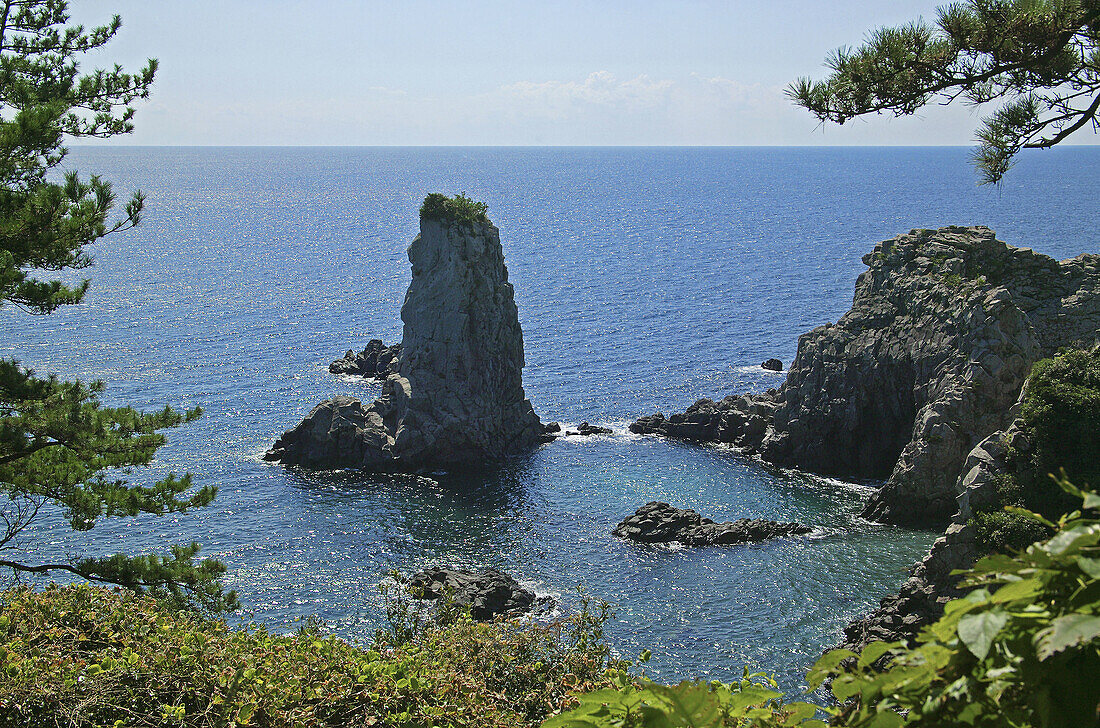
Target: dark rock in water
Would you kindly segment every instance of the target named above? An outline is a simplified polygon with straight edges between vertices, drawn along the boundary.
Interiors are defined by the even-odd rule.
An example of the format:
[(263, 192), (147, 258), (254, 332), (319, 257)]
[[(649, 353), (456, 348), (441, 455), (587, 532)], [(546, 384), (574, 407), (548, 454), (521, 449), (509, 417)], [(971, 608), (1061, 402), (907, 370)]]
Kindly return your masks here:
[(783, 369), (782, 361), (776, 358), (770, 358), (761, 363), (761, 367), (768, 370), (779, 372)]
[(401, 310), (404, 327), (397, 373), (385, 378), (381, 396), (369, 406), (342, 396), (318, 405), (303, 422), (280, 438), (266, 458), (316, 468), (353, 468), (410, 472), (434, 468), (481, 467), (527, 452), (543, 441), (543, 427), (524, 393), (521, 376), (524, 360), (522, 333), (497, 228), (490, 223), (421, 217), (421, 233), (407, 249), (413, 276)]
[(813, 530), (809, 527), (795, 523), (783, 523), (759, 519), (739, 519), (733, 522), (717, 523), (690, 509), (679, 509), (662, 502), (650, 502), (622, 521), (613, 531), (613, 535), (644, 543), (659, 543), (678, 542), (688, 546), (722, 545), (760, 541), (772, 538), (805, 535)]
[(577, 430), (567, 431), (565, 435), (574, 435), (587, 436), (607, 434), (611, 434), (613, 433), (612, 429), (591, 425), (586, 421), (579, 424)]
[(496, 569), (487, 569), (480, 572), (447, 569), (442, 567), (430, 567), (413, 576), (408, 588), (415, 597), (426, 599), (439, 599), (449, 595), (457, 605), (469, 608), (472, 617), (480, 621), (491, 620), (499, 615), (514, 616), (530, 612), (536, 605), (536, 595), (523, 587), (510, 576)]
[(560, 423), (556, 422), (545, 423), (543, 427), (543, 431), (541, 436), (542, 442), (546, 443), (554, 441), (558, 437), (562, 435), (562, 429)]
[(981, 440), (1012, 422), (1009, 412), (1033, 363), (1065, 346), (1093, 344), (1100, 336), (1100, 256), (1087, 254), (1063, 262), (998, 241), (986, 227), (950, 227), (937, 230), (916, 230), (881, 243), (862, 260), (869, 267), (857, 280), (852, 308), (836, 323), (822, 326), (802, 336), (785, 382), (776, 393), (700, 401), (680, 415), (643, 417), (630, 426), (633, 432), (659, 434), (691, 441), (729, 443), (774, 464), (848, 478), (887, 480), (871, 498), (861, 515), (872, 520), (914, 526), (945, 526), (955, 509), (955, 485), (968, 454)]
[(367, 345), (362, 352), (357, 353), (349, 350), (343, 358), (333, 361), (329, 366), (329, 371), (334, 374), (341, 374), (383, 379), (390, 375), (397, 373), (401, 344), (397, 343), (386, 347), (380, 339), (372, 339)]
[(317, 405), (298, 426), (278, 438), (272, 447), (264, 456), (265, 460), (318, 469), (360, 468), (368, 464), (385, 466), (388, 460), (379, 455), (385, 441), (377, 427), (376, 415), (368, 411), (358, 399), (346, 396), (336, 396)]

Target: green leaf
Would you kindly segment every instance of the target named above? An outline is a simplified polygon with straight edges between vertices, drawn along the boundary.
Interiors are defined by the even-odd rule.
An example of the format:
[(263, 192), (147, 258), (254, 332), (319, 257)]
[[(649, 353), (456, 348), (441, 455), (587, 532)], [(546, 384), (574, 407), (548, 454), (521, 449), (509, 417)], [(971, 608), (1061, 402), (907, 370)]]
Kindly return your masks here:
[(1040, 592), (1042, 588), (1042, 584), (1035, 578), (1010, 582), (997, 590), (993, 595), (991, 601), (999, 604), (1024, 599), (1029, 600)]
[(1037, 653), (1040, 660), (1045, 660), (1055, 654), (1075, 645), (1085, 644), (1097, 639), (1100, 634), (1100, 616), (1080, 614), (1070, 614), (1055, 619), (1049, 627), (1037, 633), (1034, 639), (1037, 649)]
[(1100, 579), (1100, 559), (1080, 557), (1077, 562), (1080, 569), (1089, 576), (1095, 579)]
[(894, 648), (900, 647), (903, 644), (899, 642), (888, 643), (883, 641), (875, 641), (868, 644), (863, 650), (858, 660), (858, 666), (862, 668), (870, 665)]
[(833, 649), (821, 656), (810, 669), (807, 674), (808, 688), (812, 691), (817, 690), (828, 676), (834, 672), (839, 664), (845, 660), (856, 656), (855, 652), (845, 649)]
[(974, 656), (981, 660), (986, 657), (995, 637), (1008, 621), (1008, 615), (999, 609), (975, 614), (967, 614), (960, 619), (957, 629), (958, 636)]
[(874, 715), (876, 716), (867, 724), (868, 728), (899, 728), (904, 725), (904, 720), (900, 715), (887, 708)]

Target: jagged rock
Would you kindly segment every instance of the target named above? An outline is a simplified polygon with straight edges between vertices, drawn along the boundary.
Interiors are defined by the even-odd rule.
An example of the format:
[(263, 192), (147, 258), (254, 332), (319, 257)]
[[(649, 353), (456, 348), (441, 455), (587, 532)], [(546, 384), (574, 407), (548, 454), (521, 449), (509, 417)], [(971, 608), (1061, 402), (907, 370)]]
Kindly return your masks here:
[(732, 522), (718, 523), (690, 509), (679, 509), (662, 502), (650, 502), (622, 521), (613, 531), (613, 535), (643, 543), (659, 543), (678, 542), (688, 546), (724, 545), (759, 541), (779, 537), (787, 537), (809, 533), (812, 528), (795, 523), (782, 523), (760, 519), (743, 518)]
[(768, 370), (779, 372), (781, 372), (783, 368), (782, 361), (776, 358), (770, 358), (761, 363), (761, 367)]
[(612, 434), (614, 432), (611, 429), (592, 425), (585, 421), (580, 423), (576, 430), (566, 431), (565, 435), (593, 436), (592, 435)]
[(492, 620), (499, 615), (517, 616), (531, 611), (538, 601), (535, 594), (521, 586), (514, 578), (496, 569), (486, 569), (480, 572), (465, 570), (454, 570), (436, 566), (427, 568), (413, 576), (408, 587), (410, 593), (421, 599), (439, 599), (449, 595), (459, 607), (468, 607), (473, 618), (480, 621)]
[(333, 361), (329, 366), (330, 373), (383, 379), (391, 374), (396, 374), (398, 370), (398, 364), (401, 347), (400, 343), (386, 347), (380, 339), (374, 339), (369, 341), (367, 345), (362, 352), (357, 353), (352, 350), (348, 351), (343, 358)]
[(704, 442), (729, 443), (759, 455), (764, 461), (823, 474), (862, 479), (886, 479), (886, 484), (872, 496), (863, 513), (866, 518), (897, 524), (943, 526), (955, 510), (955, 485), (968, 453), (983, 439), (1012, 422), (1009, 412), (1033, 363), (1065, 346), (1100, 340), (1100, 255), (1083, 255), (1063, 262), (997, 241), (993, 232), (985, 227), (916, 230), (881, 243), (862, 260), (870, 267), (857, 280), (852, 308), (835, 324), (826, 324), (802, 336), (785, 384), (762, 395), (699, 401), (681, 415), (641, 417), (630, 430)]
[(369, 470), (416, 470), (441, 467), (477, 466), (505, 459), (533, 448), (542, 441), (543, 427), (524, 394), (521, 377), (524, 360), (522, 335), (497, 229), (492, 223), (421, 217), (421, 231), (408, 250), (413, 275), (401, 312), (404, 328), (397, 374), (386, 378), (380, 398), (369, 406), (342, 396), (319, 405), (301, 424), (280, 437), (266, 457), (287, 464), (321, 468), (354, 467)]
[(842, 647), (858, 651), (874, 640), (913, 642), (920, 629), (942, 616), (946, 602), (964, 595), (964, 591), (958, 588), (959, 577), (951, 571), (970, 568), (982, 554), (976, 544), (972, 526), (954, 522), (934, 544), (927, 555), (917, 564), (898, 592), (882, 599), (878, 608), (845, 627)]
[[(1022, 429), (1022, 420), (1014, 420), (1008, 428), (991, 434), (974, 447), (967, 456), (956, 484), (958, 509), (944, 535), (937, 540), (922, 560), (916, 564), (898, 592), (882, 599), (878, 608), (849, 624), (844, 631), (844, 648), (858, 650), (875, 640), (913, 642), (921, 628), (939, 619), (947, 602), (963, 595), (965, 591), (958, 587), (959, 577), (952, 571), (970, 568), (984, 553), (975, 539), (974, 530), (969, 523), (977, 511), (993, 512), (1002, 508), (997, 490), (998, 477), (1013, 470), (1007, 459), (1011, 445), (1017, 459), (1028, 463), (1032, 451), (1031, 445)], [(1023, 398), (1022, 394), (1009, 413), (1015, 416)]]

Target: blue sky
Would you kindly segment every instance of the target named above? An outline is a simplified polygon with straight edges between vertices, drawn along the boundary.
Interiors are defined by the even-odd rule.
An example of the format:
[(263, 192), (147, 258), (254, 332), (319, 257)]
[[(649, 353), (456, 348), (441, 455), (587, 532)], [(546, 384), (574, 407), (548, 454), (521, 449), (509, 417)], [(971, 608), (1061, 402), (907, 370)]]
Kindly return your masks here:
[[(879, 117), (826, 128), (786, 99), (782, 89), (797, 76), (824, 76), (823, 59), (836, 46), (858, 44), (872, 27), (934, 17), (936, 2), (883, 2), (776, 0), (768, 3), (708, 0), (563, 1), (321, 0), (306, 2), (243, 0), (168, 2), (144, 0), (75, 0), (74, 19), (89, 24), (120, 14), (125, 24), (118, 38), (86, 66), (120, 63), (133, 68), (152, 56), (162, 64), (151, 100), (139, 108), (136, 133), (119, 141), (130, 144), (234, 145), (970, 145), (980, 111), (960, 105), (929, 107), (914, 118)], [(1097, 135), (1079, 133), (1074, 141), (1097, 143)]]

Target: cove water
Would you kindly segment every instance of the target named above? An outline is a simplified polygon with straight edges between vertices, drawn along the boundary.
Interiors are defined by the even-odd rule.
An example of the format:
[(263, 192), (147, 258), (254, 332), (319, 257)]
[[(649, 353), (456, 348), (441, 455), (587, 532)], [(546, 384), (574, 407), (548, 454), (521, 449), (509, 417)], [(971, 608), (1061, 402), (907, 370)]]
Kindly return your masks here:
[[(56, 512), (46, 515), (26, 540), (28, 562), (80, 554), (137, 553), (195, 539), (224, 562), (250, 618), (287, 632), (302, 615), (317, 615), (345, 638), (367, 640), (383, 614), (377, 585), (387, 569), (410, 571), (429, 564), (502, 568), (570, 610), (577, 586), (617, 607), (608, 631), (618, 654), (630, 658), (649, 647), (655, 656), (647, 671), (662, 680), (738, 677), (744, 664), (777, 672), (786, 688), (801, 685), (805, 668), (839, 637), (843, 625), (897, 587), (936, 534), (867, 523), (856, 516), (869, 487), (776, 470), (729, 451), (630, 435), (625, 425), (643, 413), (680, 411), (696, 399), (768, 389), (784, 379), (757, 366), (772, 355), (790, 363), (800, 334), (847, 311), (862, 258), (877, 242), (917, 227), (985, 223), (1004, 241), (1062, 258), (1100, 250), (1100, 148), (1077, 147), (1025, 155), (1000, 189), (976, 188), (966, 148), (75, 148), (65, 165), (112, 180), (122, 200), (138, 187), (148, 194), (144, 225), (96, 244), (87, 302), (41, 318), (5, 308), (0, 352), (40, 371), (108, 382), (105, 402), (146, 408), (203, 406), (202, 419), (172, 431), (152, 470), (132, 473), (132, 483), (186, 470), (220, 490), (212, 506), (184, 515), (102, 521), (93, 531), (74, 535)], [(525, 389), (542, 421), (611, 425), (615, 435), (557, 440), (519, 462), (485, 475), (376, 476), (351, 473), (307, 473), (261, 462), (262, 452), (320, 401), (340, 392), (372, 400), (381, 386), (329, 375), (327, 363), (373, 338), (400, 340), (400, 306), (411, 274), (404, 250), (417, 232), (419, 202), (431, 191), (462, 192), (486, 203), (500, 234), (526, 340)], [(814, 536), (721, 548), (684, 549), (630, 545), (609, 535), (620, 519), (652, 499), (692, 508), (717, 520), (757, 517), (813, 524)]]

